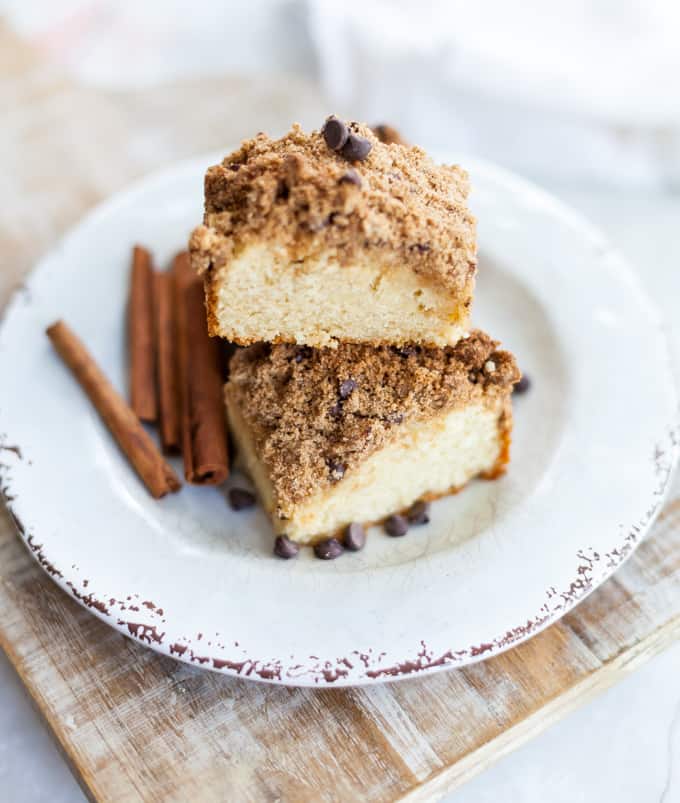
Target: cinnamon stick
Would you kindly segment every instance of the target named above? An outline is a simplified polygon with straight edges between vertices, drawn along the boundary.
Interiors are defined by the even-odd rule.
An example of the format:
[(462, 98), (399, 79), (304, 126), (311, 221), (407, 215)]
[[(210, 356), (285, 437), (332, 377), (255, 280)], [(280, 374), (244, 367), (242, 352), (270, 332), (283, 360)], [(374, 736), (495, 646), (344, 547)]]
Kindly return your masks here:
[(59, 354), (70, 369), (136, 471), (153, 497), (159, 498), (170, 492), (178, 491), (182, 485), (173, 470), (163, 458), (133, 410), (115, 390), (78, 337), (63, 321), (58, 321), (47, 328), (47, 334)]
[(180, 403), (177, 376), (177, 357), (176, 352), (177, 344), (175, 312), (175, 278), (174, 271), (154, 273), (154, 294), (156, 361), (156, 370), (160, 437), (163, 450), (166, 454), (179, 454), (181, 445), (180, 426)]
[(174, 284), (176, 335), (176, 376), (178, 384), (178, 391), (180, 418), (180, 449), (184, 458), (185, 479), (187, 475), (187, 468), (191, 464), (190, 439), (184, 435), (189, 431), (187, 422), (189, 405), (188, 382), (188, 347), (186, 331), (187, 327), (184, 293), (192, 278), (192, 273), (188, 256), (185, 252), (179, 252), (174, 259), (171, 270), (174, 278)]
[(182, 446), (186, 480), (193, 484), (219, 484), (227, 478), (229, 471), (226, 425), (222, 386), (220, 347), (219, 340), (208, 337), (203, 282), (192, 272), (187, 252), (182, 252), (176, 257), (173, 265), (177, 301), (178, 375), (180, 386)]
[(128, 313), (128, 338), (130, 373), (130, 400), (132, 408), (140, 420), (151, 422), (156, 421), (158, 413), (158, 404), (156, 387), (153, 316), (153, 271), (150, 253), (141, 246), (134, 246), (132, 256), (130, 290)]

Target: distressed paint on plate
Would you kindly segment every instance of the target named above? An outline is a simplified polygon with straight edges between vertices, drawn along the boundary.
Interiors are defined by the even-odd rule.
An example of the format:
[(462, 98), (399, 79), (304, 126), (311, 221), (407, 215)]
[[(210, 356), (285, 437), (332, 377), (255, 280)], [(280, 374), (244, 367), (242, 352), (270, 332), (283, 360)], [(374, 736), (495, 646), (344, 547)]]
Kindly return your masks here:
[(373, 530), (366, 551), (327, 565), (306, 554), (286, 565), (271, 557), (271, 535), (262, 511), (234, 514), (215, 490), (184, 488), (177, 498), (155, 502), (148, 498), (69, 375), (50, 350), (42, 330), (56, 317), (65, 317), (81, 335), (117, 386), (124, 389), (123, 313), (128, 249), (136, 239), (148, 243), (163, 261), (183, 245), (191, 226), (200, 219), (202, 171), (216, 156), (172, 167), (99, 206), (44, 260), (9, 307), (0, 334), (0, 370), (15, 380), (0, 387), (0, 433), (4, 433), (3, 490), (31, 552), (59, 585), (118, 630), (159, 651), (206, 668), (286, 685), (359, 685), (478, 661), (526, 639), (559, 617), (606, 578), (633, 552), (662, 504), (677, 453), (677, 405), (665, 340), (656, 314), (620, 257), (579, 217), (530, 184), (488, 165), (465, 159), (474, 187), (472, 203), (480, 222), (480, 274), (473, 318), (512, 349), (534, 381), (531, 393), (517, 399), (514, 457), (508, 476), (494, 483), (476, 483), (460, 495), (434, 504), (431, 524), (396, 542)]

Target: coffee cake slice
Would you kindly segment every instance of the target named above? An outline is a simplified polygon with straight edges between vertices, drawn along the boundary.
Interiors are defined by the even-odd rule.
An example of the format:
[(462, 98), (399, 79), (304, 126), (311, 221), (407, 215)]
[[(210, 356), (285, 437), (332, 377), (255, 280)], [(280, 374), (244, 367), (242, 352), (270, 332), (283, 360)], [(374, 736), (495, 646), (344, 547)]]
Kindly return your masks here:
[(474, 331), (455, 346), (442, 349), (415, 346), (400, 348), (341, 344), (335, 349), (314, 350), (303, 346), (258, 344), (237, 352), (232, 360), (230, 378), (225, 390), (228, 418), (241, 463), (252, 478), (276, 532), (302, 544), (335, 534), (351, 522), (374, 523), (411, 505), (417, 499), (431, 499), (458, 490), (475, 476), (499, 477), (508, 461), (512, 422), (511, 390), (520, 375), (514, 357), (481, 331)]
[(263, 134), (243, 143), (240, 149), (206, 171), (204, 223), (195, 230), (189, 243), (194, 267), (204, 275), (210, 333), (244, 345), (260, 341), (292, 343), (317, 347), (334, 347), (340, 342), (391, 344), (414, 342), (442, 346), (454, 344), (467, 329), (477, 260), (475, 221), (467, 207), (468, 176), (460, 167), (436, 165), (421, 148), (380, 141), (369, 127), (352, 122), (346, 129), (371, 149), (360, 161), (352, 161), (328, 146), (320, 130), (306, 135), (297, 124), (285, 137), (275, 141)]

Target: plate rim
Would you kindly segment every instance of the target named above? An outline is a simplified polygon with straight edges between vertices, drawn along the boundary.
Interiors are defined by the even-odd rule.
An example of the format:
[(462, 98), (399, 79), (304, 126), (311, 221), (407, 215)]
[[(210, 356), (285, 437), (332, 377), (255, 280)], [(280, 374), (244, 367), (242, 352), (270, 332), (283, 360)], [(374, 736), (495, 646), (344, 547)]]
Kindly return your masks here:
[[(642, 520), (621, 531), (618, 539), (608, 552), (598, 554), (587, 546), (576, 551), (577, 566), (570, 587), (555, 593), (555, 605), (543, 604), (534, 617), (501, 635), (493, 641), (435, 655), (430, 653), (423, 642), (421, 652), (394, 665), (371, 670), (369, 656), (360, 656), (365, 671), (357, 678), (341, 668), (343, 663), (349, 664), (349, 658), (337, 659), (338, 666), (310, 665), (297, 677), (283, 676), (282, 666), (273, 661), (240, 656), (231, 661), (225, 656), (198, 655), (190, 646), (160, 639), (155, 625), (127, 621), (109, 612), (106, 602), (91, 591), (77, 588), (67, 571), (63, 572), (47, 558), (37, 535), (20, 519), (7, 486), (1, 488), (3, 501), (27, 550), (41, 567), (68, 595), (111, 627), (160, 653), (194, 666), (232, 676), (292, 687), (355, 687), (432, 673), (474, 663), (501, 653), (539, 633), (584, 599), (626, 562), (645, 537), (667, 498), (680, 453), (680, 395), (678, 378), (673, 358), (674, 350), (663, 318), (657, 306), (648, 295), (637, 273), (597, 227), (580, 213), (531, 181), (485, 160), (459, 154), (460, 162), (535, 200), (588, 241), (603, 248), (616, 260), (617, 268), (634, 287), (640, 302), (646, 306), (665, 351), (663, 355), (670, 381), (671, 402), (676, 410), (674, 422), (658, 441), (652, 461), (658, 483), (653, 492), (650, 506)], [(166, 180), (172, 174), (213, 163), (219, 156), (212, 153), (174, 162), (140, 177), (96, 204), (59, 238), (28, 273), (0, 312), (0, 329), (4, 326), (25, 292), (25, 286), (80, 228), (111, 212), (131, 194), (156, 182)], [(0, 436), (0, 452), (14, 449), (6, 436)], [(153, 619), (152, 611), (145, 611)]]

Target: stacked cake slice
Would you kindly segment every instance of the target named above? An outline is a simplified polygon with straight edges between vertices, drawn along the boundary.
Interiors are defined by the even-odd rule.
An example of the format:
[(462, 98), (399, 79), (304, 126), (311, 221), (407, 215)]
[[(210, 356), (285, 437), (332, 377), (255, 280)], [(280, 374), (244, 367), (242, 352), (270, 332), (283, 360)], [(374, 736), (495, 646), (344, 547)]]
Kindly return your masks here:
[(476, 265), (475, 222), (467, 207), (468, 179), (462, 168), (436, 165), (420, 148), (381, 142), (368, 127), (329, 118), (322, 130), (306, 134), (298, 127), (276, 142), (261, 134), (206, 173), (204, 223), (191, 235), (192, 264), (204, 275), (210, 332), (249, 347), (236, 352), (225, 394), (229, 423), (243, 465), (252, 478), (279, 534), (296, 543), (314, 543), (343, 533), (349, 525), (380, 521), (413, 505), (459, 489), (475, 476), (498, 477), (507, 462), (512, 421), (510, 395), (519, 374), (513, 357), (485, 334), (468, 328)]

